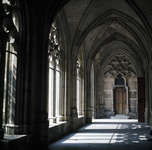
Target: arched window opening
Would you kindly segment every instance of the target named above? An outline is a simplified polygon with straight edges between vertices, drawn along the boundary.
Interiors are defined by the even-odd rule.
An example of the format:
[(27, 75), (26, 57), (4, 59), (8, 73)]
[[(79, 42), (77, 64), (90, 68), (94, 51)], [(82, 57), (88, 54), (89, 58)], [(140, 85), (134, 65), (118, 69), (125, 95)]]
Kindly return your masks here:
[(15, 50), (13, 45), (15, 40), (11, 36), (10, 39), (7, 43), (6, 46), (5, 61), (5, 65), (4, 82), (4, 101), (3, 114), (3, 118), (4, 124), (14, 124), (15, 118), (15, 112), (16, 94), (16, 90), (17, 72), (17, 51)]
[(124, 79), (123, 79), (121, 74), (118, 74), (118, 75), (115, 81), (115, 85), (125, 85), (125, 83)]
[[(20, 122), (17, 122), (16, 115), (18, 112), (17, 106), (18, 102), (17, 95), (18, 97), (17, 88), (19, 84), (18, 71), (18, 59), (19, 54), (18, 53), (20, 49), (21, 30), (18, 29), (21, 27), (21, 14), (17, 6), (13, 7), (12, 6), (14, 5), (8, 5), (9, 1), (3, 1), (4, 8), (7, 15), (9, 13), (11, 13), (12, 18), (8, 18), (6, 14), (6, 16), (6, 17), (3, 21), (3, 28), (4, 30), (7, 34), (7, 38), (5, 50), (5, 61), (4, 80), (4, 84), (3, 103), (3, 126), (6, 134), (15, 134), (19, 131), (18, 130), (16, 125)], [(14, 14), (15, 11), (15, 16)]]
[(49, 36), (48, 55), (49, 53), (49, 77), (48, 94), (48, 113), (49, 125), (51, 125), (54, 123), (58, 123), (60, 120), (60, 116), (61, 116), (60, 112), (61, 94), (61, 81), (60, 83), (61, 77), (61, 70), (60, 61), (61, 49), (61, 45), (59, 42), (59, 33), (58, 33), (56, 21), (55, 20), (52, 24), (52, 25)]

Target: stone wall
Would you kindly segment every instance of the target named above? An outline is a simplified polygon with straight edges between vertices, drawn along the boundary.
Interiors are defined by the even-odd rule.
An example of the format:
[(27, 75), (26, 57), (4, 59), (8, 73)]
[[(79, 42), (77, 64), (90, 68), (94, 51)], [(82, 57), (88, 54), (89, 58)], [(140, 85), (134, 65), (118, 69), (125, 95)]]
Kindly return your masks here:
[(107, 79), (107, 77), (104, 81), (104, 103), (103, 101), (104, 105), (104, 118), (108, 118), (114, 114), (111, 112), (112, 106), (112, 87), (114, 83), (114, 79), (110, 78), (112, 79)]
[[(127, 85), (126, 85), (128, 88), (128, 101), (129, 111), (128, 115), (132, 118), (137, 119), (138, 117), (138, 109), (137, 111), (138, 105), (138, 100), (137, 96), (138, 98), (137, 83), (137, 78), (128, 78), (127, 81)], [(113, 78), (106, 78), (104, 81), (104, 87), (103, 85), (104, 89), (103, 88), (104, 92), (104, 118), (109, 118), (114, 115), (112, 111), (112, 105), (113, 97), (112, 99), (113, 94), (112, 90), (115, 90), (113, 89), (114, 83), (115, 83)], [(126, 93), (127, 95), (127, 90)], [(127, 103), (127, 98), (126, 101)], [(115, 113), (115, 110), (114, 111)]]
[(128, 92), (129, 98), (129, 107), (130, 113), (129, 111), (129, 116), (131, 116), (131, 118), (138, 118), (137, 112), (138, 104), (138, 98), (137, 83), (137, 78), (129, 78), (128, 80), (129, 94)]

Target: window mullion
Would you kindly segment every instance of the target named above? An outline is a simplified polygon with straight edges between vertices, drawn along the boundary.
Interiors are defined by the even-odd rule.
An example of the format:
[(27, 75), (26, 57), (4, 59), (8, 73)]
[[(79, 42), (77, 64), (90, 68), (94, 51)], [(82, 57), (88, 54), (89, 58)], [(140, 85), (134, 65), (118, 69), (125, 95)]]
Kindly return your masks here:
[(8, 83), (9, 77), (9, 57), (10, 57), (8, 52), (6, 52), (6, 56), (5, 59), (6, 57), (5, 66), (6, 64), (5, 69), (5, 79), (6, 77), (5, 81), (6, 79), (5, 86), (6, 86), (5, 89), (5, 123), (9, 122), (8, 121), (7, 119), (8, 119), (7, 115), (8, 111), (7, 110), (9, 109), (8, 105), (9, 107), (8, 102), (8, 89), (9, 81)]
[(55, 69), (53, 67), (53, 101), (52, 99), (53, 103), (53, 109), (52, 107), (53, 111), (53, 123), (57, 122), (56, 121), (56, 116), (55, 109), (56, 111), (55, 106), (56, 108), (55, 99)]

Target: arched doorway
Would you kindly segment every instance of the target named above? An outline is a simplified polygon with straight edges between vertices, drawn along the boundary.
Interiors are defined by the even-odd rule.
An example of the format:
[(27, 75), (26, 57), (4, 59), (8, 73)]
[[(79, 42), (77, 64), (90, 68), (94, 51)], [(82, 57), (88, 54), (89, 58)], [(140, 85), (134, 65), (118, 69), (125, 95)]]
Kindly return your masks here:
[(125, 80), (123, 79), (121, 74), (118, 74), (117, 78), (115, 80), (115, 85), (119, 85), (120, 87), (117, 87), (114, 89), (114, 106), (115, 114), (126, 114), (126, 102), (127, 100), (126, 95), (126, 91), (125, 87), (121, 87), (121, 86), (121, 85), (125, 85)]
[(114, 90), (114, 106), (115, 114), (126, 114), (126, 89), (123, 87), (116, 87)]

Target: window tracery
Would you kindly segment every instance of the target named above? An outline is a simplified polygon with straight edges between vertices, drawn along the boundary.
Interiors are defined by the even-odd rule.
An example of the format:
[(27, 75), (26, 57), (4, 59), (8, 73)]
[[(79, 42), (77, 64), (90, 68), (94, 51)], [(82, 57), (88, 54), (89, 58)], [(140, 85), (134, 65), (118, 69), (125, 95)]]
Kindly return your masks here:
[(125, 85), (125, 80), (123, 79), (121, 74), (118, 74), (117, 78), (115, 80), (115, 85)]
[(61, 44), (59, 41), (59, 35), (56, 22), (55, 19), (51, 27), (49, 37), (48, 51), (49, 59), (49, 82), (48, 99), (48, 114), (49, 124), (56, 123), (60, 121), (60, 110), (59, 112), (60, 107), (59, 105), (61, 97), (60, 95), (61, 91), (61, 81), (60, 83), (61, 75), (61, 67), (60, 63), (61, 57)]
[[(6, 33), (7, 37), (5, 52), (5, 63), (4, 82), (4, 86), (3, 105), (3, 117), (4, 129), (6, 125), (8, 129), (9, 126), (11, 123), (11, 125), (15, 125), (16, 124), (15, 119), (16, 108), (17, 96), (17, 75), (18, 67), (17, 69), (18, 63), (18, 57), (20, 41), (20, 36), (21, 32), (19, 29), (21, 25), (20, 24), (20, 13), (17, 9), (17, 6), (13, 6), (12, 1), (7, 0), (3, 0), (2, 2), (6, 13), (6, 18), (4, 18), (3, 23), (3, 28)], [(7, 132), (7, 128), (6, 131), (4, 132)], [(10, 132), (9, 129), (8, 132)], [(15, 16), (14, 14), (15, 11)], [(12, 15), (7, 15), (10, 14)]]

